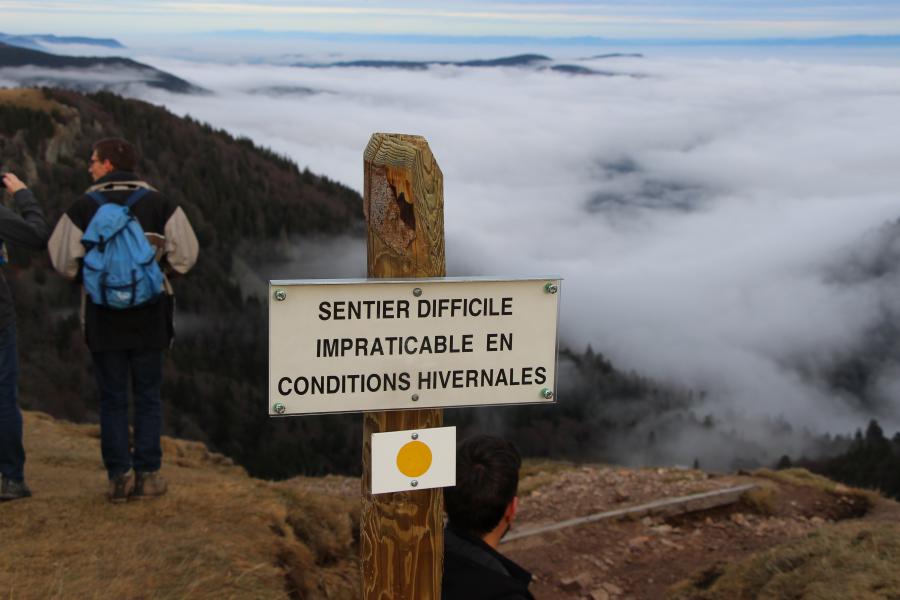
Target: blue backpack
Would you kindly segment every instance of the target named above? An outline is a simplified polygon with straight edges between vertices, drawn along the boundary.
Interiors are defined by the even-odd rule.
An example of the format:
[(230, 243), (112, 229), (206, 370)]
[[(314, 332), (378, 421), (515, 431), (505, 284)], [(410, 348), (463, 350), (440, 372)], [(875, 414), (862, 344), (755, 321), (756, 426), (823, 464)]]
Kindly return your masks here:
[(83, 283), (86, 291), (95, 304), (114, 309), (126, 309), (135, 307), (155, 299), (163, 292), (163, 275), (155, 259), (155, 252), (147, 239), (141, 226), (131, 213), (130, 208), (150, 190), (141, 187), (130, 195), (124, 205), (108, 202), (100, 192), (92, 192), (87, 194), (100, 205), (82, 237), (82, 243), (86, 249), (83, 265)]

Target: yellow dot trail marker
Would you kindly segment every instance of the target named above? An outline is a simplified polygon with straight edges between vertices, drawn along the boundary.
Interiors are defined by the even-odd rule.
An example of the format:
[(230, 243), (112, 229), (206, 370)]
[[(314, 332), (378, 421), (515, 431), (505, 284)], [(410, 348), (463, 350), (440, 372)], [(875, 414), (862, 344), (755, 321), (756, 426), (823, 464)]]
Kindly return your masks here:
[(397, 454), (397, 466), (401, 473), (409, 477), (419, 477), (426, 473), (431, 466), (432, 462), (432, 453), (429, 447), (421, 441), (413, 441), (404, 445)]

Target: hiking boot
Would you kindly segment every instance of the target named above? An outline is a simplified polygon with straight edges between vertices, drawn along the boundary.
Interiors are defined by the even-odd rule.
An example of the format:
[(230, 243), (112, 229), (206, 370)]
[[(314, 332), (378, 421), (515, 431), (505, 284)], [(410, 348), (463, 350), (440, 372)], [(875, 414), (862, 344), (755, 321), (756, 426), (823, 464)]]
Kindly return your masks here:
[(136, 479), (134, 492), (131, 498), (136, 500), (147, 499), (162, 496), (167, 492), (167, 482), (159, 473), (159, 471), (150, 471), (146, 472), (138, 472)]
[(30, 497), (32, 495), (30, 490), (24, 482), (10, 479), (3, 477), (0, 486), (0, 502), (7, 501)]
[(135, 475), (133, 470), (129, 469), (128, 471), (116, 477), (109, 480), (109, 484), (107, 496), (109, 501), (113, 503), (121, 503), (126, 502), (133, 492), (135, 487)]

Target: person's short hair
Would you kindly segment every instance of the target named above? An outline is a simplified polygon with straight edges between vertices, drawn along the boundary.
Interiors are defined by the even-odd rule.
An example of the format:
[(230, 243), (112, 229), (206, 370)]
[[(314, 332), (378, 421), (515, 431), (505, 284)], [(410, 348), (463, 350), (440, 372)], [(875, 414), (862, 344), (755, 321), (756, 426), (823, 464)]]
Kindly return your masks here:
[(445, 506), (450, 526), (476, 536), (481, 536), (493, 530), (501, 520), (507, 507), (516, 495), (521, 464), (520, 454), (511, 442), (494, 436), (477, 435), (461, 441), (457, 447), (456, 486), (444, 489)]
[(93, 149), (96, 153), (99, 160), (109, 160), (115, 170), (124, 171), (133, 171), (137, 163), (137, 153), (135, 147), (129, 142), (120, 138), (106, 138), (93, 143)]

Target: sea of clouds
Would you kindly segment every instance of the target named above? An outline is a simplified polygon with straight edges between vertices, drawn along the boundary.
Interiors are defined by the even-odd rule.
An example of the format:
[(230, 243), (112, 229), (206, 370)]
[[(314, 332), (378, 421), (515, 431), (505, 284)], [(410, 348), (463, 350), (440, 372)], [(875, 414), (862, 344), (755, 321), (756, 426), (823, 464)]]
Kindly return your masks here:
[[(814, 432), (845, 432), (876, 416), (890, 433), (900, 428), (900, 365), (894, 352), (881, 352), (864, 399), (835, 387), (829, 373), (857, 354), (869, 352), (872, 336), (894, 324), (900, 280), (891, 263), (873, 272), (869, 264), (895, 257), (891, 225), (900, 215), (900, 64), (801, 60), (786, 58), (672, 58), (661, 54), (642, 57), (583, 59), (575, 63), (617, 76), (583, 76), (523, 68), (467, 68), (440, 66), (421, 71), (361, 68), (308, 68), (259, 63), (192, 61), (151, 56), (136, 58), (213, 91), (213, 95), (179, 95), (153, 90), (144, 98), (265, 145), (296, 160), (299, 165), (362, 190), (362, 153), (372, 132), (401, 132), (425, 136), (444, 173), (447, 264), (450, 275), (562, 276), (561, 338), (564, 345), (601, 351), (618, 367), (705, 392), (706, 411), (736, 423), (778, 418)], [(359, 243), (344, 243), (331, 273), (314, 244), (297, 246), (313, 258), (314, 272), (285, 272), (283, 276), (358, 277), (364, 268), (364, 250)]]

